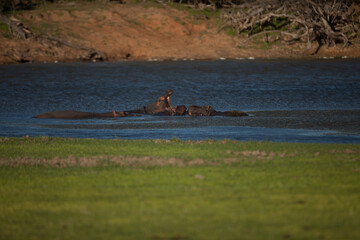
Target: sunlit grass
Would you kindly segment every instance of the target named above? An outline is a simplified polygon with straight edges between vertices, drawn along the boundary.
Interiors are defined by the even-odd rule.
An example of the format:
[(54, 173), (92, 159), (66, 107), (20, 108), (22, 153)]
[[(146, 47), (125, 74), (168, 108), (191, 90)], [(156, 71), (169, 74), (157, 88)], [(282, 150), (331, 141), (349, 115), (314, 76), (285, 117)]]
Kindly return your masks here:
[[(91, 139), (25, 138), (0, 138), (0, 239), (358, 239), (360, 235), (360, 184), (360, 174), (359, 145), (282, 143), (260, 142), (212, 141), (193, 142), (176, 139), (168, 140), (95, 140)], [(49, 161), (57, 157), (64, 162), (71, 156), (75, 158), (101, 156), (127, 156), (133, 159), (150, 156), (166, 161), (175, 158), (187, 162), (202, 159), (197, 165), (169, 166), (136, 164), (132, 165), (111, 164), (88, 167), (81, 165), (59, 167), (41, 163), (30, 166), (27, 162), (45, 158)], [(20, 159), (24, 163), (16, 166), (10, 163)]]
[(74, 11), (86, 11), (101, 10), (108, 9), (111, 7), (112, 3), (107, 1), (99, 1), (79, 0), (61, 0), (63, 1), (58, 1), (54, 3), (44, 1), (41, 5), (41, 3), (37, 5), (35, 9), (39, 11), (51, 11), (55, 10)]

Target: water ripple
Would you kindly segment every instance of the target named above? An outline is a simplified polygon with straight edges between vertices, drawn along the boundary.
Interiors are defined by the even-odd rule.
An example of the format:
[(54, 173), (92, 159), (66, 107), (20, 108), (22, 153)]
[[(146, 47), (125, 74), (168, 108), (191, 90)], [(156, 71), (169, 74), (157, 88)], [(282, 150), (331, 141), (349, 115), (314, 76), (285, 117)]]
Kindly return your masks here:
[[(335, 141), (330, 139), (328, 131), (335, 131), (337, 135), (336, 141), (351, 141), (359, 135), (358, 126), (349, 122), (359, 122), (358, 113), (340, 112), (348, 117), (342, 119), (335, 111), (333, 116), (325, 112), (336, 110), (360, 110), (360, 60), (334, 60), (330, 61), (310, 60), (287, 61), (283, 60), (259, 61), (205, 61), (183, 62), (134, 62), (86, 63), (0, 65), (0, 136), (45, 135), (109, 138), (107, 137), (136, 138), (168, 138), (172, 136), (191, 136), (197, 139), (212, 137), (219, 138), (248, 139), (252, 136), (261, 140), (279, 140), (269, 129), (280, 129), (281, 140), (289, 141), (296, 140), (305, 141), (300, 129), (305, 129), (316, 137), (314, 141)], [(181, 117), (172, 119), (148, 117), (125, 119), (74, 121), (45, 120), (31, 119), (32, 115), (55, 110), (71, 110), (105, 112), (113, 109), (120, 110), (133, 109), (151, 103), (168, 88), (173, 88), (174, 94), (171, 98), (173, 105), (210, 105), (219, 110), (233, 110), (256, 111), (251, 118), (197, 118)], [(300, 124), (301, 121), (291, 120), (299, 118), (307, 124)], [(314, 115), (312, 110), (324, 111)], [(261, 110), (266, 110), (266, 116), (262, 115)], [(272, 116), (280, 113), (280, 117)]]

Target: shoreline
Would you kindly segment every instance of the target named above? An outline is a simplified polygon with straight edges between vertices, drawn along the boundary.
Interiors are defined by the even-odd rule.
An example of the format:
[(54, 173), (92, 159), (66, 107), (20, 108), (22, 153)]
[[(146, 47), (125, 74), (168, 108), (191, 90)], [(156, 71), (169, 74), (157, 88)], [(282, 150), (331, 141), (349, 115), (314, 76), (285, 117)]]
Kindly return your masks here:
[(228, 58), (223, 57), (217, 58), (167, 58), (163, 59), (159, 58), (150, 58), (128, 59), (121, 59), (101, 60), (103, 61), (95, 60), (89, 60), (89, 61), (73, 59), (61, 60), (36, 61), (18, 62), (4, 62), (0, 61), (0, 65), (11, 65), (34, 64), (46, 64), (69, 63), (105, 63), (128, 62), (179, 62), (212, 61), (272, 61), (305, 61), (328, 60), (359, 60), (360, 56), (307, 56), (301, 57), (286, 56), (282, 57), (250, 57)]

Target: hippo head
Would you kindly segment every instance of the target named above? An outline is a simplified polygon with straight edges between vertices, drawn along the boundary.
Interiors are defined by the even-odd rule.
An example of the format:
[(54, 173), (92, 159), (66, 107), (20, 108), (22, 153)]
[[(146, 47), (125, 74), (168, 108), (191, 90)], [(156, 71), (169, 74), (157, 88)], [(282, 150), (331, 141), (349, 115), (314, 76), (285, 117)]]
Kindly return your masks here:
[(172, 89), (168, 89), (165, 94), (165, 97), (169, 97), (173, 94), (173, 90)]

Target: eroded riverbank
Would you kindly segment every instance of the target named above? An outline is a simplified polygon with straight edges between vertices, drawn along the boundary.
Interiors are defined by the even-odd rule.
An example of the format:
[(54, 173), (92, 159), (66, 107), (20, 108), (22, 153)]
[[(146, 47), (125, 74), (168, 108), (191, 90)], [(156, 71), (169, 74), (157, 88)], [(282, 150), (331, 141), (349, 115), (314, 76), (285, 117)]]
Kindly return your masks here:
[(33, 10), (15, 12), (13, 16), (23, 23), (30, 31), (39, 36), (52, 36), (67, 42), (67, 44), (37, 38), (27, 39), (16, 39), (9, 34), (7, 26), (1, 24), (0, 33), (0, 63), (47, 62), (59, 62), (98, 61), (87, 49), (92, 49), (104, 55), (103, 60), (109, 61), (128, 60), (148, 60), (152, 61), (171, 60), (208, 60), (249, 58), (268, 59), (331, 58), (360, 58), (360, 47), (358, 42), (353, 42), (349, 48), (343, 49), (339, 46), (335, 48), (322, 48), (318, 54), (312, 55), (316, 48), (316, 43), (308, 52), (304, 44), (291, 45), (279, 42), (269, 44), (264, 42), (262, 38), (244, 43), (245, 36), (236, 36), (230, 31), (226, 29), (221, 30), (220, 11), (213, 12), (191, 10), (173, 6), (169, 6), (153, 2), (145, 2), (141, 4), (130, 1), (124, 5), (112, 2), (101, 2), (76, 4), (48, 4)]

